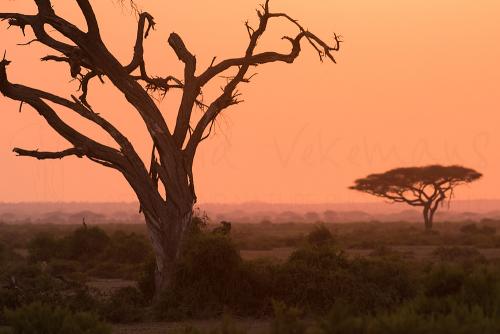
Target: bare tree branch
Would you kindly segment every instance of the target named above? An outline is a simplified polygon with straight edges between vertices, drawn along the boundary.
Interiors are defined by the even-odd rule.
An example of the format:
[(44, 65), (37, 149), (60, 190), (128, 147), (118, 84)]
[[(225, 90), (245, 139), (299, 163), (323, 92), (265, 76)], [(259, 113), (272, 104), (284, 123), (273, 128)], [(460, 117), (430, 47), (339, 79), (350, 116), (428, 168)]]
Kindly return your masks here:
[(89, 34), (95, 37), (100, 38), (99, 35), (100, 35), (98, 22), (93, 9), (89, 1), (87, 0), (76, 0), (84, 16), (87, 23), (88, 31)]
[[(114, 149), (99, 143), (91, 139), (77, 131), (63, 121), (51, 107), (42, 100), (44, 99), (68, 107), (89, 118), (94, 118), (97, 116), (91, 116), (88, 111), (83, 110), (83, 104), (80, 109), (76, 104), (51, 94), (24, 86), (10, 83), (7, 78), (6, 67), (10, 62), (5, 59), (0, 62), (0, 92), (7, 97), (28, 104), (38, 111), (39, 113), (56, 132), (71, 143), (82, 152), (90, 158), (94, 158), (108, 162), (115, 168), (121, 170), (123, 161), (123, 155)], [(104, 122), (100, 123), (111, 130)]]
[[(186, 149), (189, 156), (193, 157), (199, 143), (206, 137), (205, 132), (210, 125), (221, 112), (228, 107), (243, 102), (238, 99), (239, 94), (235, 91), (239, 84), (248, 82), (253, 76), (247, 78), (246, 75), (250, 67), (274, 62), (280, 62), (293, 63), (301, 52), (301, 42), (305, 37), (319, 54), (321, 61), (325, 56), (335, 62), (332, 52), (339, 50), (341, 41), (339, 36), (335, 35), (334, 40), (336, 45), (330, 46), (314, 34), (304, 29), (298, 22), (287, 15), (282, 13), (271, 13), (269, 9), (269, 0), (262, 6), (263, 11), (258, 11), (259, 21), (259, 27), (256, 29), (251, 28), (248, 23), (245, 23), (250, 39), (247, 49), (244, 56), (240, 58), (233, 58), (224, 60), (214, 65), (214, 60), (209, 68), (202, 73), (196, 80), (197, 85), (196, 89), (201, 88), (214, 78), (230, 68), (238, 68), (237, 74), (232, 77), (223, 89), (223, 93), (210, 105), (196, 126), (187, 144)], [(292, 22), (300, 30), (295, 38), (284, 37), (282, 38), (291, 42), (291, 50), (289, 53), (269, 52), (265, 52), (254, 54), (258, 41), (266, 31), (270, 18), (284, 18)], [(181, 131), (187, 132), (185, 125), (179, 132), (179, 139), (181, 136)], [(201, 90), (192, 90), (191, 95), (198, 93)], [(181, 46), (180, 50), (185, 50)]]
[(68, 149), (58, 152), (41, 152), (37, 150), (27, 150), (19, 148), (14, 148), (13, 151), (19, 156), (33, 157), (39, 160), (52, 159), (61, 159), (68, 156), (75, 156), (81, 159), (85, 154), (84, 149), (78, 148), (73, 148)]

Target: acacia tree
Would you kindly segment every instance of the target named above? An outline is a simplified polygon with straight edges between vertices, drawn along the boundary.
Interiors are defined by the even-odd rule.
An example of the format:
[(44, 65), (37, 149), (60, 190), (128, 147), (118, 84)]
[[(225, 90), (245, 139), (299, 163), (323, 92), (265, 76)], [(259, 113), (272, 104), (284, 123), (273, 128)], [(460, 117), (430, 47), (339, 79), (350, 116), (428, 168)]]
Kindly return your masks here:
[[(276, 62), (292, 63), (301, 54), (301, 42), (306, 41), (318, 54), (321, 61), (325, 59), (335, 62), (333, 53), (339, 50), (340, 40), (336, 34), (331, 45), (306, 29), (288, 14), (271, 12), (269, 6), (269, 0), (258, 10), (258, 27), (253, 27), (247, 22), (245, 26), (248, 33), (249, 41), (244, 54), (240, 57), (218, 61), (215, 57), (208, 68), (200, 70), (197, 65), (197, 59), (177, 33), (169, 34), (168, 43), (184, 67), (183, 77), (168, 76), (164, 77), (153, 76), (148, 73), (144, 55), (144, 40), (155, 26), (154, 17), (146, 12), (138, 14), (138, 26), (135, 46), (129, 63), (123, 64), (111, 53), (101, 38), (100, 28), (90, 0), (75, 0), (86, 21), (85, 30), (57, 15), (50, 0), (34, 0), (38, 9), (36, 14), (0, 13), (0, 19), (8, 21), (9, 26), (18, 27), (25, 33), (26, 28), (30, 28), (35, 36), (31, 42), (41, 43), (57, 53), (45, 56), (41, 61), (54, 61), (68, 64), (71, 76), (80, 81), (81, 95), (65, 98), (40, 89), (12, 83), (8, 80), (7, 69), (10, 61), (5, 58), (0, 62), (0, 90), (4, 96), (30, 106), (36, 110), (57, 133), (69, 142), (70, 147), (60, 152), (46, 152), (17, 148), (13, 149), (18, 155), (42, 159), (58, 159), (70, 156), (89, 159), (96, 163), (119, 171), (126, 179), (136, 194), (143, 212), (156, 257), (156, 291), (161, 291), (169, 284), (183, 237), (191, 223), (194, 205), (197, 199), (193, 174), (193, 162), (199, 144), (210, 135), (214, 123), (222, 111), (241, 102), (238, 88), (239, 84), (251, 82), (250, 69), (260, 65)], [(153, 142), (151, 161), (142, 161), (132, 144), (119, 130), (96, 111), (87, 100), (89, 81), (97, 79), (102, 80), (106, 78), (122, 93), (128, 102), (141, 117)], [(282, 37), (290, 43), (290, 50), (287, 54), (273, 51), (260, 52), (256, 51), (259, 39), (264, 35), (270, 22), (277, 19), (289, 22), (296, 30), (293, 36)], [(119, 148), (104, 145), (72, 127), (58, 116), (57, 108), (65, 108), (98, 125), (112, 137)], [(182, 90), (182, 98), (177, 113), (175, 127), (169, 128), (152, 94), (157, 93), (165, 94), (173, 89)], [(210, 103), (203, 102), (202, 89), (222, 75), (227, 79), (220, 94)], [(48, 33), (47, 29), (54, 30), (66, 38), (61, 40)], [(200, 119), (192, 117), (196, 107), (204, 111)]]
[(432, 227), (434, 216), (440, 204), (444, 203), (445, 199), (452, 199), (454, 188), (462, 184), (470, 183), (482, 177), (483, 175), (474, 170), (460, 166), (447, 166), (433, 165), (424, 167), (397, 168), (381, 174), (373, 174), (361, 179), (356, 180), (354, 185), (350, 189), (361, 191), (369, 194), (387, 199), (393, 202), (404, 203), (414, 206), (419, 206), (423, 207), (423, 213), (426, 231), (430, 231)]

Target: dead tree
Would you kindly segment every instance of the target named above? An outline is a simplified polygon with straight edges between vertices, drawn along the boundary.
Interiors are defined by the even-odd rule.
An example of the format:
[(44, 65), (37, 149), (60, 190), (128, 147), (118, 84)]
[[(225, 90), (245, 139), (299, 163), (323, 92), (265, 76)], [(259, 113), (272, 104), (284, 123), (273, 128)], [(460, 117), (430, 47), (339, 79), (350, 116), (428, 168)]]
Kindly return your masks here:
[[(121, 64), (102, 41), (99, 25), (90, 0), (75, 0), (84, 16), (87, 28), (83, 30), (56, 14), (50, 0), (34, 0), (39, 11), (34, 15), (15, 13), (0, 13), (0, 19), (7, 20), (9, 26), (20, 28), (24, 34), (29, 27), (34, 35), (33, 42), (42, 43), (57, 54), (45, 56), (41, 61), (54, 61), (68, 64), (71, 76), (81, 82), (81, 95), (65, 98), (46, 91), (9, 82), (7, 68), (10, 62), (5, 57), (0, 63), (0, 91), (7, 97), (34, 108), (58, 134), (70, 143), (68, 149), (58, 152), (44, 152), (36, 150), (13, 149), (18, 155), (40, 159), (59, 159), (70, 156), (89, 159), (96, 163), (119, 171), (126, 179), (136, 194), (146, 221), (156, 258), (156, 289), (158, 293), (169, 284), (183, 237), (191, 222), (196, 196), (192, 167), (198, 145), (210, 135), (214, 122), (222, 111), (241, 102), (238, 88), (239, 84), (251, 82), (250, 69), (264, 64), (276, 62), (292, 63), (301, 54), (301, 42), (305, 41), (318, 53), (320, 60), (326, 59), (335, 62), (333, 52), (338, 51), (341, 42), (338, 36), (334, 36), (332, 45), (319, 38), (285, 13), (273, 13), (269, 7), (269, 0), (258, 11), (258, 27), (245, 24), (250, 40), (243, 56), (219, 61), (214, 60), (208, 68), (200, 70), (197, 65), (197, 59), (177, 33), (169, 34), (168, 43), (184, 66), (183, 77), (178, 78), (174, 76), (158, 77), (149, 74), (145, 63), (143, 43), (155, 26), (154, 17), (147, 12), (139, 13), (135, 46), (129, 63)], [(131, 143), (118, 129), (92, 108), (87, 99), (90, 80), (109, 80), (125, 97), (128, 102), (142, 118), (153, 141), (151, 161), (142, 161)], [(290, 22), (296, 31), (292, 37), (285, 35), (282, 39), (290, 43), (289, 53), (255, 51), (259, 40), (264, 35), (271, 21), (280, 19)], [(114, 139), (119, 149), (104, 145), (72, 127), (62, 120), (53, 106), (67, 109), (98, 125)], [(151, 95), (154, 91), (165, 94), (174, 89), (182, 90), (182, 98), (178, 109), (175, 127), (169, 128), (156, 102)], [(202, 91), (205, 86), (223, 75), (227, 80), (219, 96), (209, 103), (202, 102)], [(192, 114), (197, 107), (203, 110), (201, 118), (193, 125)], [(53, 29), (65, 37), (64, 41), (51, 36), (46, 29)]]
[(482, 177), (482, 175), (475, 170), (459, 166), (447, 166), (431, 165), (433, 166), (422, 167), (400, 168), (391, 170), (385, 173), (377, 174), (372, 174), (365, 178), (356, 180), (354, 185), (350, 189), (361, 191), (375, 196), (384, 198), (397, 203), (404, 203), (414, 206), (419, 206), (423, 207), (423, 213), (426, 231), (430, 231), (432, 228), (434, 216), (440, 204), (443, 204), (447, 198), (452, 200), (454, 188), (462, 184), (470, 183)]

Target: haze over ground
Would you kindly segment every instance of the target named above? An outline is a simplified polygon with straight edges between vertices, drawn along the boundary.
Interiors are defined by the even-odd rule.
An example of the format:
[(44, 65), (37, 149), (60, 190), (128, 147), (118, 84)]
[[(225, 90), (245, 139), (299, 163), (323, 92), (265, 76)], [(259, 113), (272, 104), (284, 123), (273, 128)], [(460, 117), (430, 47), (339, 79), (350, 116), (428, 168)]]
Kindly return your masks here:
[[(457, 199), (499, 198), (500, 170), (500, 67), (497, 62), (500, 57), (500, 2), (493, 0), (380, 1), (358, 0), (323, 1), (275, 0), (270, 4), (278, 11), (286, 11), (320, 36), (332, 36), (334, 32), (342, 34), (345, 40), (336, 65), (319, 63), (316, 53), (308, 51), (293, 65), (274, 64), (256, 69), (258, 74), (250, 85), (243, 88), (245, 103), (227, 111), (218, 123), (216, 136), (202, 144), (194, 167), (199, 201), (230, 203), (252, 201), (292, 203), (359, 202), (376, 200), (347, 189), (354, 179), (399, 166), (433, 164), (462, 164), (485, 173), (484, 179), (467, 187), (457, 188)], [(68, 146), (27, 106), (18, 114), (18, 104), (0, 97), (1, 120), (0, 143), (0, 201), (135, 201), (134, 195), (120, 175), (84, 160), (69, 158), (58, 161), (41, 161), (15, 157), (11, 150), (15, 146), (30, 149), (64, 149)], [(179, 74), (182, 68), (166, 42), (170, 32), (175, 31), (183, 37), (191, 51), (197, 55), (201, 68), (207, 67), (214, 56), (223, 57), (240, 55), (248, 39), (243, 23), (247, 18), (254, 22), (258, 0), (208, 2), (195, 0), (181, 4), (142, 0), (140, 6), (154, 15), (158, 24), (145, 46), (151, 74)], [(15, 45), (30, 40), (15, 29), (4, 31), (8, 24), (3, 23), (0, 38), (10, 60), (9, 73), (11, 81), (46, 89), (69, 96), (78, 85), (70, 82), (66, 65), (38, 62), (48, 52), (34, 44), (28, 48)], [(130, 138), (147, 161), (152, 146), (140, 121), (108, 82), (103, 88), (97, 83), (91, 86), (90, 101), (96, 110), (117, 124)], [(111, 49), (125, 62), (130, 58), (136, 28), (135, 17), (109, 1), (99, 1), (97, 7), (103, 33)], [(282, 50), (288, 45), (279, 39), (290, 27), (278, 24), (262, 45)], [(72, 1), (54, 0), (55, 8), (68, 18), (82, 21)], [(32, 5), (27, 1), (2, 1), (1, 11), (23, 10), (30, 13)], [(165, 115), (171, 121), (179, 96), (174, 94), (161, 104)], [(79, 126), (87, 126), (66, 113), (61, 114)], [(96, 138), (101, 138), (97, 130), (91, 129)]]

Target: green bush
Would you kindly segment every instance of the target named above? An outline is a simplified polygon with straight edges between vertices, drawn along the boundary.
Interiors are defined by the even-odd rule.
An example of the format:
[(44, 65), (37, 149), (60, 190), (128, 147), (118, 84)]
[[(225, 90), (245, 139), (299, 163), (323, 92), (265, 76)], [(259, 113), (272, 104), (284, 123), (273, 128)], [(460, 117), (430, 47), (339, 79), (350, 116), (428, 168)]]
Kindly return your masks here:
[(0, 242), (0, 266), (4, 264), (5, 260), (6, 260), (7, 254), (6, 248), (3, 243)]
[(431, 271), (424, 281), (424, 292), (427, 297), (436, 297), (440, 298), (458, 294), (462, 289), (465, 279), (465, 273), (463, 269), (457, 266), (444, 266), (444, 265)]
[(143, 236), (133, 233), (129, 234), (119, 231), (112, 235), (110, 244), (103, 256), (106, 261), (110, 261), (122, 264), (140, 264), (146, 262), (152, 254), (152, 249), (148, 240)]
[[(100, 227), (90, 227), (84, 226), (78, 228), (72, 233), (61, 239), (55, 239), (52, 235), (45, 233), (38, 234), (28, 243), (29, 257), (33, 262), (48, 261), (55, 259), (60, 259), (86, 261), (95, 259), (103, 254), (111, 246), (111, 239)], [(127, 254), (134, 260), (137, 256), (131, 255), (132, 250), (129, 249)], [(137, 242), (133, 244), (128, 246), (136, 246)]]
[(122, 288), (114, 292), (104, 304), (102, 312), (105, 318), (110, 321), (116, 323), (128, 323), (140, 321), (143, 318), (144, 314), (145, 299), (141, 292), (135, 288), (131, 287), (125, 287), (127, 288)]
[(278, 266), (273, 274), (273, 288), (274, 298), (284, 301), (289, 305), (303, 307), (306, 311), (318, 314), (325, 314), (335, 303), (340, 303), (356, 305), (356, 312), (367, 312), (381, 308), (388, 308), (393, 307), (412, 297), (415, 293), (414, 285), (407, 268), (401, 262), (382, 259), (361, 259), (349, 260), (342, 252), (331, 246), (314, 246), (300, 249), (293, 253), (287, 262)]
[(62, 247), (62, 243), (51, 235), (47, 233), (42, 233), (37, 235), (29, 242), (28, 246), (29, 256), (30, 260), (34, 262), (47, 261), (61, 256)]
[(0, 272), (0, 311), (4, 308), (15, 308), (35, 302), (40, 302), (51, 305), (67, 306), (75, 310), (89, 310), (96, 305), (94, 301), (88, 308), (82, 303), (86, 302), (90, 304), (88, 299), (83, 298), (85, 293), (90, 296), (85, 286), (81, 282), (67, 280), (63, 277), (52, 275), (49, 270), (43, 269), (43, 265), (28, 263), (19, 263), (19, 264), (3, 268), (4, 270)]
[(171, 288), (166, 291), (157, 306), (157, 310), (162, 318), (209, 317), (219, 315), (226, 309), (236, 313), (246, 314), (256, 312), (267, 299), (263, 295), (261, 283), (258, 272), (253, 270), (253, 266), (243, 262), (238, 252), (228, 236), (217, 233), (198, 233), (191, 236), (185, 243), (183, 251), (177, 265)]
[(471, 307), (476, 306), (481, 308), (486, 315), (492, 316), (496, 315), (500, 317), (500, 270), (496, 267), (481, 266), (481, 267), (476, 268), (465, 277), (463, 284), (463, 289), (461, 297), (463, 303)]
[(271, 324), (271, 334), (305, 334), (307, 330), (307, 325), (302, 319), (303, 314), (299, 308), (293, 307), (287, 307), (287, 305), (282, 302), (273, 301), (274, 317)]
[(417, 304), (421, 312), (427, 314), (448, 314), (455, 304), (464, 305), (469, 308), (479, 308), (486, 316), (500, 315), (500, 272), (495, 266), (477, 266), (466, 270), (462, 267), (455, 265), (445, 265), (431, 270), (423, 279), (423, 293), (427, 298), (419, 299)]
[(139, 277), (137, 283), (139, 290), (147, 301), (151, 301), (153, 299), (155, 292), (155, 278), (156, 262), (155, 257), (151, 256), (148, 260), (143, 263), (141, 273), (140, 271)]
[(99, 227), (88, 227), (84, 226), (77, 229), (70, 235), (63, 239), (63, 241), (66, 251), (66, 255), (68, 259), (79, 260), (83, 260), (85, 261), (97, 258), (99, 256), (110, 246), (111, 240), (109, 236)]
[(308, 234), (307, 239), (308, 242), (313, 245), (321, 245), (326, 243), (330, 243), (334, 241), (334, 238), (332, 234), (328, 228), (323, 224), (317, 224), (312, 231)]
[(460, 229), (461, 232), (467, 234), (476, 234), (491, 235), (495, 235), (496, 233), (496, 229), (497, 228), (485, 225), (479, 227), (474, 223), (470, 224), (467, 224), (462, 226)]
[(455, 247), (438, 247), (433, 251), (432, 255), (442, 261), (447, 262), (467, 262), (473, 264), (479, 262), (483, 263), (487, 261), (485, 258), (476, 248), (468, 247)]
[(447, 314), (436, 314), (428, 315), (420, 313), (410, 305), (400, 308), (392, 312), (378, 314), (371, 316), (352, 316), (341, 311), (340, 313), (332, 312), (325, 318), (319, 321), (316, 327), (316, 333), (333, 334), (347, 333), (364, 334), (428, 334), (432, 333), (449, 334), (467, 334), (484, 333), (489, 334), (498, 333), (500, 329), (500, 317), (488, 317), (478, 308), (469, 308), (459, 305), (455, 305)]
[(15, 310), (7, 310), (5, 313), (6, 324), (11, 327), (14, 334), (106, 334), (111, 333), (111, 329), (105, 324), (99, 320), (96, 316), (89, 313), (72, 313), (66, 309), (56, 307), (56, 308), (40, 303), (34, 303)]
[(71, 260), (57, 259), (52, 259), (48, 264), (48, 272), (52, 275), (56, 277), (61, 277), (72, 276), (82, 271), (82, 267), (80, 263), (76, 261)]

